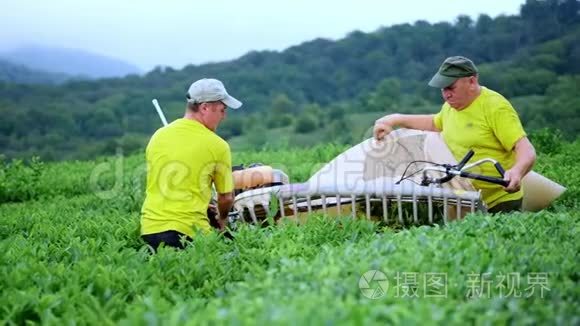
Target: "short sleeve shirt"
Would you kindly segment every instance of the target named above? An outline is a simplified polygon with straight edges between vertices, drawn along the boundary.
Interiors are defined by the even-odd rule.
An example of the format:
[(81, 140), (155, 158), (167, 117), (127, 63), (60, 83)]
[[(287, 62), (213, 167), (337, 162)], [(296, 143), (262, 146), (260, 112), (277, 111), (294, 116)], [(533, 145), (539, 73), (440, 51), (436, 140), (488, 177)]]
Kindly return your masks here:
[(217, 193), (227, 193), (233, 191), (233, 179), (231, 169), (231, 154), (229, 146), (223, 139), (197, 121), (183, 118), (176, 120), (167, 126), (159, 129), (151, 138), (146, 149), (147, 171), (147, 181), (146, 194), (141, 213), (141, 234), (148, 234), (174, 230), (193, 237), (197, 231), (208, 232), (210, 228), (207, 216), (207, 208), (211, 198), (213, 184)]
[[(491, 158), (497, 160), (506, 170), (512, 167), (517, 159), (513, 150), (515, 143), (526, 135), (518, 115), (512, 105), (502, 95), (483, 86), (480, 95), (467, 107), (459, 111), (452, 108), (448, 103), (444, 104), (440, 112), (434, 116), (434, 123), (437, 129), (441, 130), (442, 136), (444, 140), (457, 160), (463, 158), (471, 148), (476, 153), (470, 162), (485, 158)], [(483, 199), (490, 208), (502, 202), (520, 199), (524, 195), (522, 190), (511, 194), (504, 191), (502, 186), (476, 180), (472, 180), (474, 187), (481, 190)], [(499, 177), (499, 175), (492, 163), (485, 163), (469, 171), (480, 174)]]

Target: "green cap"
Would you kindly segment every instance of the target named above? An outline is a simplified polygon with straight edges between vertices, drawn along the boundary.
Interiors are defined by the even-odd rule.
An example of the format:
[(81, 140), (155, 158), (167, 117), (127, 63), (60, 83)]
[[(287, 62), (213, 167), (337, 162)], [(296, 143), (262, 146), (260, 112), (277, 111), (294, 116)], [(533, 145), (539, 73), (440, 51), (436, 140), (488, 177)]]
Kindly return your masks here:
[(428, 84), (429, 86), (437, 88), (445, 88), (453, 84), (456, 80), (460, 78), (474, 76), (478, 74), (477, 68), (471, 60), (462, 56), (453, 56), (447, 58), (440, 67), (437, 73), (436, 73)]

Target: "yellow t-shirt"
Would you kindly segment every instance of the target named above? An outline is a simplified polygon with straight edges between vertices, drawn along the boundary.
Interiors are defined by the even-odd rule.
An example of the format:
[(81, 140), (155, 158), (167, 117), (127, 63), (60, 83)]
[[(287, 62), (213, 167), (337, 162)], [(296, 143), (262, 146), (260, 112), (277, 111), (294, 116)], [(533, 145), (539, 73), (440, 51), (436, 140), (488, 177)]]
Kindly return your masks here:
[(177, 231), (192, 237), (199, 231), (206, 233), (211, 230), (207, 215), (207, 210), (211, 197), (213, 181), (217, 193), (227, 193), (233, 191), (233, 180), (231, 168), (231, 154), (229, 146), (223, 139), (197, 121), (181, 118), (156, 131), (150, 140), (146, 149), (147, 171), (147, 180), (146, 197), (143, 204), (141, 214), (141, 235), (173, 230)]
[[(497, 160), (506, 171), (511, 168), (515, 162), (516, 153), (512, 150), (516, 142), (526, 135), (517, 113), (507, 99), (500, 94), (482, 86), (480, 95), (466, 108), (460, 111), (453, 109), (448, 103), (444, 104), (440, 112), (434, 116), (434, 124), (441, 132), (444, 140), (457, 160), (462, 159), (469, 150), (473, 149), (475, 154), (468, 164), (484, 158), (491, 158)], [(483, 198), (489, 209), (502, 202), (520, 199), (524, 195), (522, 190), (515, 193), (507, 193), (502, 186), (482, 181), (472, 180), (474, 187), (481, 190)], [(492, 163), (485, 163), (468, 171), (488, 176), (501, 177)]]

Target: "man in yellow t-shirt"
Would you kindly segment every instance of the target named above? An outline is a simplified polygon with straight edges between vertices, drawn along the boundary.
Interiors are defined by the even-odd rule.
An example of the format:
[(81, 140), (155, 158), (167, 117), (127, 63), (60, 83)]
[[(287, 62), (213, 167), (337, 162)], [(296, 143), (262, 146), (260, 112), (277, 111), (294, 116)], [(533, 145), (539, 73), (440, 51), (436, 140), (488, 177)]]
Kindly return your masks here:
[[(433, 87), (440, 88), (445, 101), (440, 112), (434, 115), (411, 115), (393, 114), (385, 116), (375, 122), (373, 134), (376, 139), (381, 139), (396, 126), (414, 129), (441, 132), (442, 136), (455, 158), (459, 161), (472, 148), (475, 153), (473, 161), (483, 158), (491, 158), (497, 160), (506, 170), (504, 177), (510, 184), (506, 187), (485, 182), (473, 180), (474, 188), (481, 190), (483, 199), (491, 213), (515, 211), (521, 210), (523, 194), (521, 187), (521, 180), (532, 168), (536, 158), (535, 149), (528, 139), (517, 113), (509, 102), (502, 95), (479, 84), (477, 68), (470, 59), (460, 56), (454, 56), (446, 59), (428, 84)], [(491, 176), (500, 176), (492, 164), (483, 164), (476, 173)]]
[(221, 230), (225, 229), (228, 215), (233, 203), (233, 182), (230, 146), (214, 132), (225, 117), (227, 107), (235, 109), (241, 107), (242, 103), (228, 94), (222, 82), (218, 80), (205, 78), (192, 83), (187, 93), (186, 111), (184, 116), (157, 130), (151, 138), (146, 149), (147, 173), (147, 182), (146, 195), (141, 212), (141, 234), (144, 241), (156, 250), (161, 243), (172, 247), (183, 248), (183, 238), (190, 240), (198, 233), (208, 233), (211, 229), (207, 215), (208, 205), (211, 199), (213, 185), (217, 194), (218, 223)]

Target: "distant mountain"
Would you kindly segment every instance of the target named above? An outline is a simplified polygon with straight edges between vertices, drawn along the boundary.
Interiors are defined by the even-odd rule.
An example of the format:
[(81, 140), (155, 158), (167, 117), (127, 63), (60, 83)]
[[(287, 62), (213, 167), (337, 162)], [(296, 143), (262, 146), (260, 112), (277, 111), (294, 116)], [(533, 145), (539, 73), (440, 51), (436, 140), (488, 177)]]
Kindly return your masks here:
[(18, 84), (60, 84), (71, 79), (71, 76), (61, 73), (54, 73), (31, 69), (24, 66), (6, 61), (0, 59), (0, 81)]
[(0, 59), (24, 66), (34, 70), (39, 70), (47, 72), (64, 74), (77, 77), (81, 77), (93, 79), (115, 77), (121, 77), (133, 74), (141, 74), (140, 69), (133, 65), (118, 59), (108, 57), (76, 49), (70, 49), (39, 46), (26, 46), (6, 52), (0, 54)]

